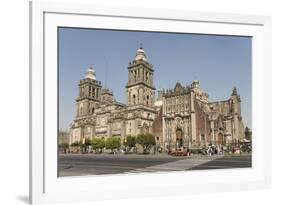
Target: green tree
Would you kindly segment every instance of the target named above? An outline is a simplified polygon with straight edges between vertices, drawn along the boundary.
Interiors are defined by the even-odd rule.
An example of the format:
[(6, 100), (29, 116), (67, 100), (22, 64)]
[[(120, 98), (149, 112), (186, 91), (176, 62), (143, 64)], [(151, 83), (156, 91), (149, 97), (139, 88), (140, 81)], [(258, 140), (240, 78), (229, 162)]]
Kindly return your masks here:
[(83, 144), (79, 141), (74, 141), (76, 142), (71, 143), (71, 147), (78, 147), (82, 145)]
[(155, 138), (152, 134), (148, 133), (145, 134), (139, 134), (136, 139), (136, 142), (142, 146), (143, 150), (143, 152), (144, 154), (149, 152), (152, 146), (156, 145)]
[(59, 143), (59, 147), (62, 151), (63, 150), (64, 153), (66, 153), (66, 151), (69, 147), (69, 144), (67, 143), (61, 143), (60, 145)]
[(245, 137), (247, 140), (251, 140), (252, 138), (252, 132), (250, 128), (248, 127), (246, 127), (244, 132), (245, 136)]
[(84, 144), (86, 146), (90, 146), (91, 144), (91, 140), (88, 138), (86, 138)]
[(106, 139), (105, 144), (106, 149), (110, 149), (111, 151), (112, 154), (113, 152), (113, 150), (120, 147), (121, 146), (120, 139), (121, 138), (112, 137), (110, 137)]
[(92, 147), (95, 151), (96, 152), (102, 152), (102, 150), (105, 146), (105, 140), (100, 138), (93, 138), (92, 141)]
[(87, 152), (87, 149), (88, 151), (90, 144), (91, 146), (91, 140), (88, 138), (84, 138), (82, 141), (81, 145), (81, 149), (82, 153)]
[(125, 138), (124, 143), (125, 148), (126, 146), (126, 152), (128, 148), (130, 152), (131, 147), (132, 148), (135, 147), (136, 143), (136, 137), (129, 135)]
[(82, 150), (82, 142), (80, 141), (76, 141), (70, 144), (72, 145), (69, 145), (73, 148), (74, 146), (75, 148), (71, 150), (77, 152), (78, 152)]

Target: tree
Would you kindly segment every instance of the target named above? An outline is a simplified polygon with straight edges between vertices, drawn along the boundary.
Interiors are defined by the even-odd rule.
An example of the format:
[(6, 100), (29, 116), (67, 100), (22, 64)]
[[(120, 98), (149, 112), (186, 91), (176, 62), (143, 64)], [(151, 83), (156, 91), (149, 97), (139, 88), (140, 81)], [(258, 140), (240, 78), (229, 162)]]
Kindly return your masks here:
[(76, 141), (72, 143), (71, 142), (71, 147), (75, 149), (71, 149), (73, 150), (71, 151), (78, 152), (82, 150), (82, 142), (80, 141)]
[(60, 145), (59, 143), (59, 148), (62, 149), (65, 154), (67, 152), (65, 151), (69, 148), (69, 144), (67, 143), (61, 143)]
[(128, 135), (124, 141), (124, 145), (126, 148), (126, 152), (128, 147), (129, 151), (131, 148), (135, 147), (136, 143), (136, 137), (129, 135)]
[(82, 145), (83, 144), (79, 141), (76, 141), (72, 143), (71, 146), (72, 147), (78, 147)]
[(91, 144), (91, 140), (88, 138), (86, 138), (84, 144), (86, 146), (90, 146)]
[(103, 148), (105, 147), (105, 140), (100, 138), (93, 138), (92, 141), (92, 147), (95, 151), (95, 152), (99, 151), (101, 153)]
[(252, 132), (250, 128), (248, 127), (246, 127), (244, 133), (245, 133), (245, 137), (247, 140), (251, 140), (252, 138)]
[(111, 153), (113, 153), (113, 150), (120, 147), (121, 146), (120, 139), (121, 138), (112, 137), (110, 137), (105, 141), (105, 145), (106, 149), (111, 149)]
[(152, 146), (153, 146), (157, 143), (155, 143), (155, 138), (152, 134), (148, 133), (144, 134), (139, 134), (136, 139), (136, 142), (139, 144), (143, 147), (143, 152), (144, 154), (149, 152)]

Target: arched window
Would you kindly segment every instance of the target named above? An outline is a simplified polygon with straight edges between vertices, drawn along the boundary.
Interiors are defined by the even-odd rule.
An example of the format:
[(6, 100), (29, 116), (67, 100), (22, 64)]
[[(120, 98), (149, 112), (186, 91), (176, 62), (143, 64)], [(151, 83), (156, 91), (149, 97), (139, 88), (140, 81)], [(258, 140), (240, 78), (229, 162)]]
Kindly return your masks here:
[(147, 94), (146, 104), (149, 105), (149, 96)]
[(95, 88), (93, 88), (92, 91), (92, 97), (95, 97)]
[(149, 77), (149, 72), (146, 72), (146, 81), (148, 81)]
[(137, 96), (133, 95), (133, 104), (136, 104), (136, 97)]
[(92, 87), (90, 85), (88, 91), (88, 96), (92, 97), (91, 96)]

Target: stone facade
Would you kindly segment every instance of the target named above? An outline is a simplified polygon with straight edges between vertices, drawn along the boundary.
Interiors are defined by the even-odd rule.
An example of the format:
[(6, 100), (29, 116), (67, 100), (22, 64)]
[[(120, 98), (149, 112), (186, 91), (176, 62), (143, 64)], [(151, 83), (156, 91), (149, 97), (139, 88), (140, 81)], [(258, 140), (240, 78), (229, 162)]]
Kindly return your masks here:
[(185, 148), (200, 147), (209, 144), (225, 145), (225, 144), (237, 142), (244, 138), (244, 127), (241, 114), (241, 101), (236, 89), (235, 87), (229, 99), (225, 101), (209, 102), (208, 95), (201, 90), (198, 81), (193, 81), (192, 85), (184, 86), (177, 82), (174, 89), (171, 89), (162, 91), (163, 109), (163, 141), (166, 149), (173, 148), (187, 147)]
[(157, 145), (163, 149), (173, 149), (199, 147), (210, 143), (215, 144), (225, 144), (240, 140), (244, 137), (244, 127), (241, 115), (241, 101), (236, 88), (234, 88), (229, 100), (214, 102), (210, 102), (207, 94), (200, 89), (199, 81), (193, 81), (191, 85), (182, 86), (178, 81), (173, 89), (170, 89), (158, 91), (158, 97), (156, 101), (155, 96), (155, 89), (153, 80), (154, 72), (153, 66), (148, 62), (146, 52), (141, 48), (137, 50), (135, 59), (128, 64), (128, 81), (125, 87), (127, 99), (126, 105), (116, 101), (112, 92), (107, 88), (102, 88), (101, 82), (96, 80), (96, 75), (93, 68), (89, 68), (85, 78), (80, 81), (79, 86), (79, 95), (76, 101), (77, 110), (75, 118), (71, 126), (71, 142), (80, 141), (86, 138), (113, 136), (123, 138), (128, 135), (136, 135), (147, 132), (151, 133), (155, 136)]
[(58, 144), (69, 144), (70, 140), (70, 133), (67, 131), (63, 130), (59, 130)]

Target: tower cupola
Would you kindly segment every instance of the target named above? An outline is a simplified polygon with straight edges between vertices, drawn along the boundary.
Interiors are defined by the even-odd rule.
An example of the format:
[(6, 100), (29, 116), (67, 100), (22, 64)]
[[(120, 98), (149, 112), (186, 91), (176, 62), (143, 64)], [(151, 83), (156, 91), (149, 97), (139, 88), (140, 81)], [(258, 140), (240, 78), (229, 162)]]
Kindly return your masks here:
[(140, 60), (147, 61), (147, 57), (144, 50), (143, 51), (142, 44), (138, 50), (137, 49), (135, 60)]
[(96, 75), (95, 71), (92, 66), (88, 69), (88, 70), (85, 77), (87, 79), (96, 80)]

